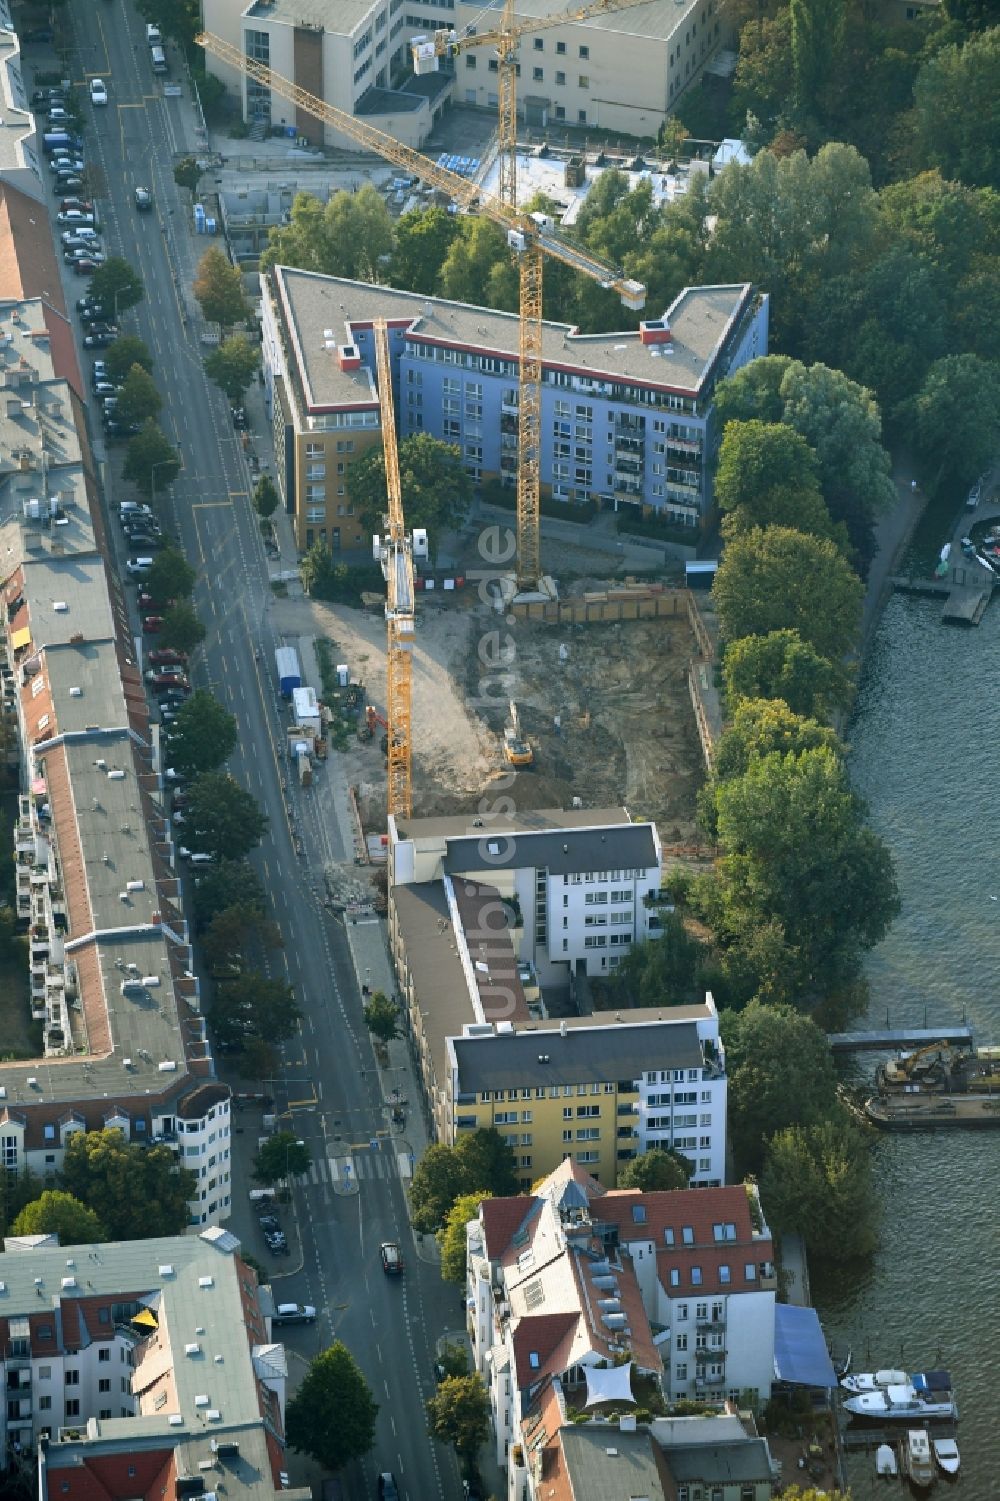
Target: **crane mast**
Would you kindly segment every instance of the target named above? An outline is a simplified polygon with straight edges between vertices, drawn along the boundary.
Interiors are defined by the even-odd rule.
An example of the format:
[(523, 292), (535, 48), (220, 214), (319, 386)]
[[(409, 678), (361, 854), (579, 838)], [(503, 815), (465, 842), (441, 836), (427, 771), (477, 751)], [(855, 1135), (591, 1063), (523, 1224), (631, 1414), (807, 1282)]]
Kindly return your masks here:
[[(614, 290), (626, 307), (636, 311), (645, 304), (645, 285), (613, 270), (583, 246), (565, 239), (546, 215), (522, 213), (513, 201), (484, 194), (479, 185), (441, 166), (377, 128), (320, 99), (212, 33), (202, 32), (195, 39), (205, 50), (360, 145), (433, 186), (466, 211), (480, 213), (503, 229), (519, 264), (520, 316), (519, 345), (519, 393), (516, 578), (519, 589), (535, 589), (540, 577), (540, 491), (543, 257), (553, 257), (608, 289)], [(620, 8), (611, 0), (585, 9), (588, 14)]]
[(377, 319), (373, 324), (388, 506), (385, 535), (375, 543), (387, 585), (386, 613), (387, 629), (387, 701), (388, 813), (408, 817), (412, 811), (412, 658), (415, 630), (412, 537), (406, 533), (401, 493), (388, 332), (385, 320)]

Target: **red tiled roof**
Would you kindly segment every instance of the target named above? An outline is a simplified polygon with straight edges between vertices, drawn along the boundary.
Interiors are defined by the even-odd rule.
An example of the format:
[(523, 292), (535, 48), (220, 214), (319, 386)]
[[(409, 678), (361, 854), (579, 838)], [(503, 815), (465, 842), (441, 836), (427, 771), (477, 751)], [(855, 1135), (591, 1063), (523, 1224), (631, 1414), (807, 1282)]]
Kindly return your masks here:
[[(544, 1378), (553, 1356), (573, 1335), (582, 1316), (579, 1312), (568, 1312), (526, 1316), (520, 1320), (513, 1332), (512, 1341), (515, 1359), (517, 1387), (524, 1391)], [(556, 1374), (561, 1374), (561, 1368), (552, 1367)], [(531, 1360), (532, 1354), (537, 1356), (536, 1363)]]
[(72, 325), (68, 317), (53, 239), (53, 227), (46, 204), (6, 182), (0, 184), (0, 298), (43, 298), (42, 311), (48, 329), (54, 372), (69, 383), (78, 396), (83, 397), (84, 388), (76, 353)]
[(46, 1458), (47, 1493), (43, 1501), (59, 1501), (68, 1496), (70, 1501), (124, 1501), (128, 1498), (143, 1497), (160, 1501), (162, 1494), (173, 1494), (170, 1482), (175, 1465), (173, 1450), (165, 1449), (86, 1455), (81, 1462), (75, 1455), (72, 1463), (60, 1467), (58, 1446), (50, 1445)]
[(537, 1211), (537, 1200), (527, 1196), (485, 1199), (480, 1206), (480, 1218), (483, 1226), (487, 1256), (491, 1260), (498, 1260), (510, 1244), (513, 1237), (528, 1215)]
[[(658, 1273), (662, 1285), (670, 1291), (670, 1272), (676, 1269), (680, 1279), (673, 1287), (674, 1295), (725, 1293), (756, 1290), (760, 1282), (746, 1280), (745, 1263), (772, 1262), (774, 1253), (771, 1237), (754, 1236), (746, 1190), (741, 1184), (727, 1187), (693, 1189), (643, 1193), (637, 1190), (611, 1190), (600, 1200), (599, 1218), (617, 1225), (621, 1244), (626, 1245), (631, 1241), (652, 1242), (656, 1249)], [(735, 1239), (716, 1240), (714, 1226), (721, 1224), (735, 1226)], [(645, 1213), (642, 1222), (634, 1221), (633, 1206), (642, 1206)], [(666, 1229), (673, 1229), (673, 1245), (666, 1245)], [(690, 1229), (692, 1244), (684, 1244), (684, 1228)], [(728, 1281), (720, 1279), (721, 1267), (728, 1267)], [(699, 1269), (700, 1281), (692, 1281), (692, 1269)]]

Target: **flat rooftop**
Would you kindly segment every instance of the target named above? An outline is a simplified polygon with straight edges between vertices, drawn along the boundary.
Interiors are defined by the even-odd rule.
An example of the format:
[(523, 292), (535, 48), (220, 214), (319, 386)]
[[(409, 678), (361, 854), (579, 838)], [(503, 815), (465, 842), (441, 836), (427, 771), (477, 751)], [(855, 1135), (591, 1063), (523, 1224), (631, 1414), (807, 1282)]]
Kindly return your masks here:
[(5, 28), (0, 15), (0, 98), (2, 102), (0, 113), (0, 169), (6, 170), (22, 168), (26, 165), (22, 142), (34, 131), (35, 124), (24, 89), (21, 67), (20, 43), (15, 32)]
[[(343, 372), (324, 330), (330, 329), (337, 344), (355, 344), (354, 329), (369, 327), (377, 316), (406, 325), (408, 337), (511, 359), (519, 357), (519, 324), (518, 315), (385, 287), (280, 267), (275, 272), (279, 300), (298, 366), (298, 373), (310, 411), (353, 404), (358, 400), (357, 372)], [(667, 318), (672, 336), (670, 342), (643, 344), (637, 331), (582, 335), (569, 325), (546, 320), (543, 327), (543, 365), (594, 379), (624, 380), (663, 391), (697, 396), (711, 373), (728, 336), (753, 291), (748, 283), (684, 289), (667, 309), (648, 308), (648, 319)]]
[(244, 20), (265, 20), (308, 30), (314, 29), (328, 33), (351, 36), (376, 9), (375, 0), (337, 0), (333, 5), (330, 0), (255, 0), (241, 13)]
[(597, 1083), (609, 1080), (640, 1078), (647, 1068), (701, 1068), (705, 1060), (695, 1020), (684, 1020), (668, 1026), (655, 1019), (634, 1026), (617, 1022), (607, 1013), (577, 1020), (591, 1023), (560, 1031), (558, 1021), (549, 1028), (539, 1024), (509, 1033), (456, 1038), (452, 1045), (457, 1066), (459, 1094), (478, 1094), (488, 1090), (551, 1085)]
[(647, 1501), (660, 1501), (665, 1495), (657, 1464), (655, 1449), (648, 1431), (626, 1432), (608, 1425), (579, 1425), (570, 1423), (562, 1427), (559, 1432), (563, 1463), (568, 1473), (573, 1501), (636, 1501), (640, 1497)]
[[(636, 6), (623, 12), (595, 16), (584, 22), (572, 22), (574, 29), (599, 30), (663, 40), (668, 39), (685, 23), (694, 0), (651, 0), (648, 4)], [(486, 6), (459, 4), (456, 20), (462, 29), (473, 21), (480, 33), (499, 23), (502, 5), (494, 1)], [(517, 0), (514, 10), (515, 20), (530, 20), (562, 14), (567, 8), (562, 0)], [(604, 45), (614, 46), (612, 37)]]

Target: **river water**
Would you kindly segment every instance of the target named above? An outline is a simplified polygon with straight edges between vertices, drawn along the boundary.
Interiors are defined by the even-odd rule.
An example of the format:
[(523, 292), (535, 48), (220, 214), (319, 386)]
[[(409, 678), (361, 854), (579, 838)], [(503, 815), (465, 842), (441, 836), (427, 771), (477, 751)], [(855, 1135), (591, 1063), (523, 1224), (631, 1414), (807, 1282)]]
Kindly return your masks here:
[[(994, 601), (978, 630), (942, 627), (939, 602), (895, 595), (882, 617), (864, 670), (850, 732), (852, 777), (870, 805), (871, 822), (895, 855), (903, 913), (867, 964), (872, 1000), (865, 1026), (922, 1026), (967, 1018), (979, 1043), (1000, 1043), (1000, 900), (1000, 867), (993, 793), (1000, 743), (1000, 698), (993, 675), (1000, 653), (1000, 603)], [(876, 1177), (883, 1213), (881, 1246), (866, 1273), (812, 1288), (828, 1334), (853, 1346), (855, 1370), (887, 1365), (913, 1370), (944, 1364), (955, 1377), (960, 1415), (958, 1434), (965, 1494), (978, 1498), (1000, 1497), (1000, 1468), (995, 1433), (997, 1390), (994, 1374), (1000, 1329), (997, 1260), (1000, 1220), (996, 1204), (1000, 1165), (1000, 1130), (881, 1136), (876, 1143)], [(873, 1457), (853, 1455), (849, 1464), (855, 1501), (886, 1492), (876, 1488)], [(860, 1055), (855, 1076), (872, 1071), (873, 1059)]]

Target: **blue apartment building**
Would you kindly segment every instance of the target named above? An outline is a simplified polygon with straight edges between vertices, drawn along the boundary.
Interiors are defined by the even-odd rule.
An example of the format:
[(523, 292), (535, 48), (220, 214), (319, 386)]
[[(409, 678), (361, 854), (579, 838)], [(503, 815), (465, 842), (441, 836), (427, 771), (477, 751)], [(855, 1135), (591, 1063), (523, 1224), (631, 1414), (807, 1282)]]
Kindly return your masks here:
[[(472, 477), (516, 485), (518, 437), (518, 317), (511, 314), (395, 289), (279, 267), (266, 280), (263, 293), (263, 342), (265, 386), (282, 468), (280, 479), (301, 547), (322, 538), (335, 552), (367, 543), (351, 520), (350, 462), (380, 437), (372, 326), (379, 316), (388, 322), (399, 436), (425, 431), (458, 447)], [(712, 511), (711, 470), (717, 440), (713, 400), (716, 383), (768, 350), (768, 297), (749, 284), (685, 288), (661, 314), (626, 332), (585, 335), (562, 323), (544, 323), (541, 477), (543, 492), (569, 503), (595, 501), (604, 507), (656, 514), (691, 530), (692, 542)]]

